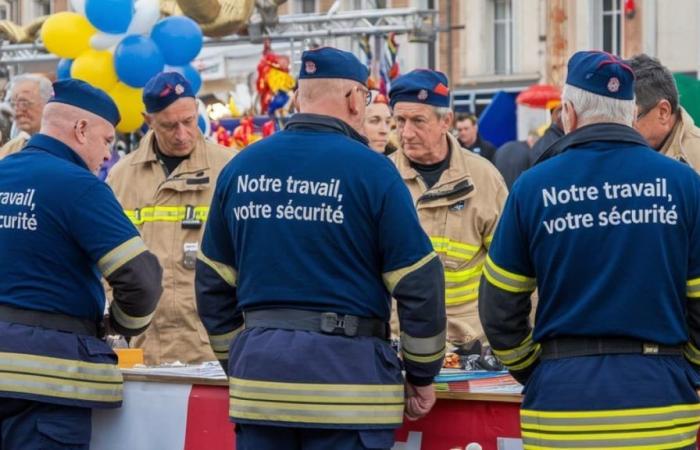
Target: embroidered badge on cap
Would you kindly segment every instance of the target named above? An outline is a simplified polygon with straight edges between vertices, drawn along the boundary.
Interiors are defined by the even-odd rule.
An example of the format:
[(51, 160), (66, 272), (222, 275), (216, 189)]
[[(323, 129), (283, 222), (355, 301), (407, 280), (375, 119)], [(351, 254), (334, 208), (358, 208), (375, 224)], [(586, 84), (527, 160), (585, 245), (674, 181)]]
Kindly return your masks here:
[(159, 94), (159, 97), (164, 97), (168, 96), (171, 92), (171, 88), (172, 89), (170, 85), (166, 85), (161, 91)]
[(422, 89), (418, 92), (417, 97), (420, 100), (426, 100), (428, 97), (428, 92), (424, 89)]
[(177, 84), (175, 87), (175, 92), (178, 96), (184, 93), (185, 89), (181, 84)]
[(308, 74), (312, 74), (316, 72), (316, 66), (314, 62), (312, 61), (306, 61), (305, 64), (305, 70)]
[(611, 77), (608, 82), (607, 86), (608, 90), (612, 93), (615, 93), (619, 91), (620, 86), (620, 82), (617, 77)]

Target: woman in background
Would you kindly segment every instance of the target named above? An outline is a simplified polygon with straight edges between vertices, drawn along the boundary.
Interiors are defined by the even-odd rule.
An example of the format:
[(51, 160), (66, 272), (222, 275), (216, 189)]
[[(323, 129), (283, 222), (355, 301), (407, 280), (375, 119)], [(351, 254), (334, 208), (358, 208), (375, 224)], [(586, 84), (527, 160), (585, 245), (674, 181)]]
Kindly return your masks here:
[(372, 91), (372, 102), (366, 109), (366, 113), (364, 123), (364, 129), (366, 136), (369, 141), (369, 147), (378, 152), (387, 155), (391, 154), (396, 150), (397, 146), (391, 142), (396, 140), (391, 138), (392, 128), (393, 123), (391, 110), (389, 109), (387, 98), (382, 94), (377, 91)]

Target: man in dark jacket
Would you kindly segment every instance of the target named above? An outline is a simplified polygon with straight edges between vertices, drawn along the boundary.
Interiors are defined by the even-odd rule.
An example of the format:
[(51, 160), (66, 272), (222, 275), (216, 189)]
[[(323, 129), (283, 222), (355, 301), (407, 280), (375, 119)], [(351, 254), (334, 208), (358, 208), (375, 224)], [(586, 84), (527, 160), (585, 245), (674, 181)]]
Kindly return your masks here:
[(456, 114), (455, 124), (458, 140), (463, 147), (493, 162), (494, 155), (496, 151), (496, 147), (490, 142), (482, 138), (478, 131), (477, 116), (470, 114)]

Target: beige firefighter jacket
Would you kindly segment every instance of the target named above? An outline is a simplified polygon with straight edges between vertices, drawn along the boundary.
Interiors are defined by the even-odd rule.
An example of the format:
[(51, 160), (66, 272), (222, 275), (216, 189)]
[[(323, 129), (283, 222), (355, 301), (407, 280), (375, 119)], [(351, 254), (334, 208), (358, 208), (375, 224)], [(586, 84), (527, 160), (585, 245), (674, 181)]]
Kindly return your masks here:
[(210, 347), (207, 334), (197, 314), (194, 293), (194, 265), (217, 178), (221, 170), (234, 154), (232, 150), (206, 141), (200, 136), (190, 157), (182, 162), (168, 178), (154, 151), (155, 134), (151, 131), (144, 136), (138, 149), (120, 160), (111, 170), (106, 181), (112, 188), (127, 215), (138, 228), (148, 248), (158, 257), (163, 268), (163, 293), (150, 326), (145, 333), (132, 339), (131, 347), (143, 348), (145, 363), (151, 365), (177, 361), (195, 363), (217, 360)]
[(29, 139), (29, 135), (25, 133), (20, 133), (19, 135), (4, 144), (0, 149), (0, 159), (1, 159), (11, 154), (19, 152), (25, 145)]
[(700, 128), (696, 127), (692, 118), (685, 109), (680, 107), (680, 117), (660, 151), (661, 153), (674, 159), (684, 161), (700, 173)]
[[(445, 271), (446, 292), (445, 296), (448, 320), (447, 341), (457, 345), (471, 343), (477, 339), (485, 342), (485, 336), (479, 320), (477, 304), (480, 279), (488, 248), (507, 196), (507, 188), (502, 177), (495, 167), (486, 159), (462, 148), (456, 139), (448, 133), (451, 156), (449, 168), (445, 170), (436, 184), (429, 191), (416, 170), (411, 167), (408, 159), (400, 149), (390, 157), (395, 163), (415, 202), (419, 218), (443, 264)], [(396, 320), (392, 320), (392, 329), (396, 331)]]

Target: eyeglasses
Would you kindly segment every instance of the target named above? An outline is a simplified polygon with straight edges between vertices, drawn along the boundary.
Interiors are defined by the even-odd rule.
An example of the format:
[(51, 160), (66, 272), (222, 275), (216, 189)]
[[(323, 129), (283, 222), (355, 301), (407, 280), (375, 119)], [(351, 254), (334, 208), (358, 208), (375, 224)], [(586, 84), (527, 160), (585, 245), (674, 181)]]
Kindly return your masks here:
[(10, 105), (12, 109), (22, 108), (24, 109), (32, 107), (35, 103), (31, 101), (22, 99), (18, 100), (12, 100), (10, 101)]
[(636, 118), (637, 122), (639, 120), (645, 116), (658, 106), (658, 104), (661, 102), (659, 101), (650, 107), (645, 110), (642, 111), (637, 114)]
[(345, 95), (346, 99), (347, 98), (352, 94), (353, 90), (356, 90), (360, 92), (364, 92), (365, 94), (365, 104), (366, 106), (370, 105), (372, 99), (372, 95), (370, 91), (363, 87), (359, 86), (355, 86), (349, 90)]

